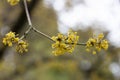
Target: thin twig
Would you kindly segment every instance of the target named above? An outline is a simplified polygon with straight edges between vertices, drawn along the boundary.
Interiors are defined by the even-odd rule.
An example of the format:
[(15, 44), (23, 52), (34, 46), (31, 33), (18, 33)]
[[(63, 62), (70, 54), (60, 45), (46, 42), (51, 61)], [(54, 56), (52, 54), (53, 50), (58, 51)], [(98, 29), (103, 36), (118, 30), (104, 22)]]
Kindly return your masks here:
[(30, 32), (32, 28), (32, 24), (28, 10), (28, 8), (26, 0), (24, 0), (24, 5), (27, 18), (29, 26), (29, 28), (28, 29), (20, 39), (20, 40), (26, 37), (26, 35)]
[(86, 43), (77, 43), (77, 45), (81, 45), (86, 46)]
[(31, 29), (38, 33), (44, 36), (50, 40), (54, 42), (51, 38), (51, 37), (45, 34), (38, 30), (34, 27)]
[(26, 0), (24, 0), (24, 5), (27, 18), (29, 25), (32, 26), (32, 24), (30, 16), (28, 9), (27, 3)]
[(25, 33), (23, 33), (25, 34), (21, 36), (20, 39), (21, 40), (26, 37), (29, 32), (30, 32), (32, 28), (30, 26)]

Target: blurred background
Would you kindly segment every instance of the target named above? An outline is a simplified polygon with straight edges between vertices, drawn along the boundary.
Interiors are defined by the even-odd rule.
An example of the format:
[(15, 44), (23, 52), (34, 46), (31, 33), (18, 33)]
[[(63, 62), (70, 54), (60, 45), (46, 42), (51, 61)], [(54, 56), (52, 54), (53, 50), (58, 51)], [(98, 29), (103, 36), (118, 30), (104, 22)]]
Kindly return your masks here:
[(22, 55), (18, 55), (20, 54), (16, 53), (14, 48), (5, 47), (2, 43), (2, 39), (7, 32), (12, 31), (16, 32), (20, 36), (24, 34), (24, 33), (28, 28), (28, 23), (26, 17), (22, 0), (21, 1), (18, 5), (14, 6), (10, 6), (7, 2), (7, 0), (0, 0), (0, 80), (120, 80), (120, 44), (120, 38), (119, 40), (120, 34), (120, 1), (118, 0), (31, 0), (31, 2), (28, 2), (28, 6), (32, 21), (34, 27), (35, 27), (42, 32), (49, 35), (49, 36), (53, 36), (57, 35), (58, 32), (65, 34), (70, 28), (78, 32), (78, 34), (80, 38), (79, 42), (85, 42), (91, 37), (93, 33), (96, 34), (103, 32), (110, 43), (109, 49), (106, 51), (102, 51), (94, 55), (85, 51), (85, 47), (83, 46), (77, 46), (75, 50), (71, 55), (67, 53), (61, 56), (57, 56), (57, 57), (52, 54), (52, 50), (51, 46), (52, 42), (43, 36), (40, 35), (32, 31), (29, 34), (29, 35), (24, 39), (28, 41), (29, 45), (29, 51)]

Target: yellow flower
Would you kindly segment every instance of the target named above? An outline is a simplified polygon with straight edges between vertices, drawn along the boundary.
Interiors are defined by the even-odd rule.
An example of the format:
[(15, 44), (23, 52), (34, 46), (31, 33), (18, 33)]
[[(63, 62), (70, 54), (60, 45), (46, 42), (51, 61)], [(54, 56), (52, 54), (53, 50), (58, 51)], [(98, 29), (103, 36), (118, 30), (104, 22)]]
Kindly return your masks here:
[(8, 3), (11, 3), (9, 4), (13, 6), (19, 3), (21, 1), (19, 0), (7, 0)]
[(70, 31), (70, 33), (69, 31), (67, 35), (60, 34), (60, 32), (57, 36), (53, 36), (52, 39), (52, 40), (56, 42), (53, 44), (52, 43), (52, 48), (55, 49), (52, 53), (57, 56), (60, 55), (64, 54), (65, 53), (72, 53), (73, 52), (76, 45), (78, 41), (79, 37), (78, 35), (77, 37), (77, 32), (74, 32)]
[(3, 44), (5, 45), (12, 46), (12, 44), (18, 42), (19, 40), (18, 36), (17, 38), (14, 32), (10, 32), (6, 34), (5, 37), (4, 39), (3, 37)]
[(105, 50), (107, 50), (109, 45), (108, 46), (108, 41), (107, 40), (103, 40), (101, 43), (101, 47)]
[(71, 43), (76, 45), (78, 41), (79, 37), (78, 35), (77, 37), (77, 32), (68, 31), (70, 32), (68, 32), (67, 41), (66, 42), (70, 44)]
[(19, 41), (16, 47), (16, 51), (20, 53), (27, 52), (28, 51), (27, 47), (28, 49), (28, 43), (22, 40), (20, 41)]
[(52, 39), (54, 41), (59, 41), (60, 42), (65, 40), (65, 36), (62, 34), (58, 33), (58, 36), (53, 36)]
[(92, 53), (95, 54), (96, 54), (96, 51), (101, 51), (102, 49), (107, 50), (109, 45), (108, 46), (108, 41), (103, 39), (104, 37), (103, 33), (102, 33), (97, 36), (99, 37), (90, 38), (86, 43), (86, 49), (87, 47), (86, 51), (90, 51), (91, 48), (95, 48), (95, 50), (91, 49), (93, 50)]
[(85, 51), (90, 52), (90, 49), (88, 48), (85, 49), (87, 50)]
[(91, 53), (95, 55), (96, 53), (96, 51), (94, 51)]
[(16, 37), (15, 32), (11, 32), (7, 33), (3, 39), (3, 44), (11, 47), (14, 43), (16, 47), (16, 51), (20, 53), (27, 52), (28, 51), (27, 46), (28, 48), (28, 43), (27, 43), (24, 41), (20, 39), (18, 38), (20, 37)]
[(97, 41), (96, 39), (92, 38), (91, 38), (87, 41), (86, 46), (87, 47), (89, 47), (94, 46)]
[(104, 38), (104, 34), (102, 33), (98, 35), (98, 40), (100, 40)]

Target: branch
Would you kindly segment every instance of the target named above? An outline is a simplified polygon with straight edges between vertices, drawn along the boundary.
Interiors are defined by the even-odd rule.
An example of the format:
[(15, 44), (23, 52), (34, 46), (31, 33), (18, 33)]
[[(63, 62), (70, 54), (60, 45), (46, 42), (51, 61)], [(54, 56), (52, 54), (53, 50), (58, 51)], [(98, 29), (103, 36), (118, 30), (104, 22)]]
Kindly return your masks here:
[(32, 30), (33, 30), (38, 33), (42, 35), (52, 41), (53, 41), (50, 36), (49, 36), (38, 30), (34, 27), (33, 27), (29, 13), (28, 9), (27, 2), (28, 1), (24, 0), (24, 5), (27, 18), (29, 26), (28, 30), (27, 30), (21, 38), (22, 40), (25, 36), (26, 37), (27, 34)]
[[(28, 9), (27, 2), (28, 1), (24, 0), (24, 5), (27, 18), (29, 26), (29, 28), (28, 29), (20, 39), (21, 39), (25, 38), (28, 33), (32, 30), (40, 34), (41, 35), (42, 35), (50, 40), (54, 42), (49, 35), (47, 35), (44, 33), (38, 30), (34, 27), (33, 27), (29, 13)], [(85, 43), (77, 43), (77, 45), (81, 45), (85, 46), (87, 44)]]

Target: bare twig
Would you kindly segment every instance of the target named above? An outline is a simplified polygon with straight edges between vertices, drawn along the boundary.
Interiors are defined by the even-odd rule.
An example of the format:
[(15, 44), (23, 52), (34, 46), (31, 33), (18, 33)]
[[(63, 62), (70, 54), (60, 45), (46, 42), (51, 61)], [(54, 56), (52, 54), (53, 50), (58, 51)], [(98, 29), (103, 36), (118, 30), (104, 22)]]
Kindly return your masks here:
[(32, 28), (32, 24), (31, 19), (29, 13), (27, 4), (26, 0), (24, 0), (24, 5), (27, 18), (29, 24)]
[(47, 35), (38, 30), (34, 27), (32, 29), (36, 32), (44, 36), (50, 40), (53, 41), (50, 36)]
[(26, 35), (30, 32), (32, 28), (32, 24), (29, 13), (27, 4), (26, 0), (24, 0), (24, 5), (27, 18), (29, 26), (30, 26), (28, 29), (20, 39), (20, 40), (26, 37)]
[(86, 46), (86, 43), (77, 43), (77, 45), (81, 45)]

